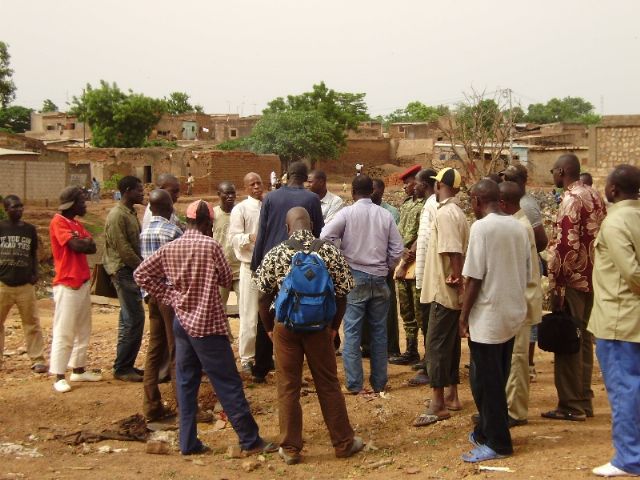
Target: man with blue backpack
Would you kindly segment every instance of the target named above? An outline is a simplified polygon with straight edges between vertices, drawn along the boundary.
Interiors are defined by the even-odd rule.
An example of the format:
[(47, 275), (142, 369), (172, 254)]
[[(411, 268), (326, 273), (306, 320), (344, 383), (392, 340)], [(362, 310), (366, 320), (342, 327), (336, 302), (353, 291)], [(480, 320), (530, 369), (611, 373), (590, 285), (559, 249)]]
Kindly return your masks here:
[(302, 411), (300, 403), (303, 364), (305, 355), (314, 381), (323, 416), (337, 457), (350, 457), (363, 448), (362, 438), (353, 435), (338, 377), (333, 342), (345, 311), (347, 294), (355, 285), (347, 262), (335, 245), (314, 238), (309, 214), (305, 208), (295, 207), (287, 211), (286, 222), (289, 239), (272, 248), (264, 257), (256, 273), (256, 281), (259, 291), (259, 312), (265, 330), (273, 342), (276, 360), (279, 425), (281, 437), (279, 454), (288, 465), (300, 463), (302, 446)]

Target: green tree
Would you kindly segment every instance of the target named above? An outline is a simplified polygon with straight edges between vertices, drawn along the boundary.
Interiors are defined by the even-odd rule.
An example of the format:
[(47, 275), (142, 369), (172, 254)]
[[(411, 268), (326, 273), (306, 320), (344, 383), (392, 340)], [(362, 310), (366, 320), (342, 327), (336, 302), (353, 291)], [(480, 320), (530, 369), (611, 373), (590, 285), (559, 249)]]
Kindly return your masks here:
[(100, 87), (95, 89), (89, 84), (80, 97), (73, 97), (71, 113), (77, 115), (79, 120), (87, 122), (90, 126), (93, 134), (92, 145), (99, 147), (141, 147), (165, 110), (166, 104), (163, 100), (150, 98), (143, 95), (134, 93), (130, 90), (126, 93), (122, 92), (115, 83), (110, 84), (101, 79)]
[(0, 40), (0, 107), (4, 109), (9, 106), (15, 97), (16, 87), (12, 79), (13, 71), (10, 67), (10, 55), (8, 51), (8, 44)]
[(525, 120), (529, 122), (543, 124), (545, 123), (566, 122), (592, 124), (600, 122), (600, 116), (595, 113), (593, 104), (579, 97), (566, 97), (562, 99), (553, 98), (545, 104), (541, 103), (529, 104)]
[(30, 115), (33, 110), (22, 106), (10, 106), (5, 108), (0, 109), (0, 130), (6, 131), (10, 133), (23, 133), (29, 130), (31, 121)]
[(289, 163), (307, 158), (314, 167), (316, 160), (335, 158), (339, 155), (340, 145), (336, 139), (334, 125), (317, 110), (289, 110), (287, 111), (266, 113), (255, 126), (251, 136), (246, 138), (246, 145), (253, 151), (257, 153), (270, 153), (277, 154), (280, 158), (283, 171), (288, 169)]
[(369, 119), (365, 99), (366, 93), (358, 93), (338, 92), (327, 87), (323, 81), (322, 83), (313, 86), (312, 91), (297, 95), (289, 95), (286, 99), (279, 97), (270, 102), (263, 112), (264, 115), (289, 112), (316, 112), (329, 123), (333, 143), (341, 148), (346, 144), (346, 130), (357, 130), (359, 122)]
[(196, 111), (194, 107), (189, 103), (189, 95), (184, 92), (171, 92), (168, 98), (164, 98), (167, 105), (167, 113), (174, 115), (180, 114), (189, 113)]
[(411, 101), (404, 109), (397, 109), (384, 117), (382, 121), (387, 126), (392, 123), (411, 122), (431, 122), (436, 121), (441, 117), (449, 114), (449, 107), (444, 105), (432, 106), (428, 106), (419, 101)]
[(58, 107), (53, 101), (49, 99), (45, 99), (43, 103), (43, 105), (41, 109), (41, 112), (56, 112), (58, 111)]

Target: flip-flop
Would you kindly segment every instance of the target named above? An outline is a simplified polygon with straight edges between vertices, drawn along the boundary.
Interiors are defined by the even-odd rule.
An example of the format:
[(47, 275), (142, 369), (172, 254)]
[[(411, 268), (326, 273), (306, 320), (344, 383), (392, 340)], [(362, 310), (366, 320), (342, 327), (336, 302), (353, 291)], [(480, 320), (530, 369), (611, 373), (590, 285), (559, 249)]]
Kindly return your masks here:
[(473, 431), (468, 434), (468, 441), (475, 447), (479, 447), (483, 445), (483, 444), (478, 441), (477, 439), (474, 431)]
[(434, 414), (422, 413), (414, 420), (413, 425), (415, 427), (421, 427), (431, 425), (440, 421), (445, 420), (451, 418), (450, 414), (439, 416)]
[(568, 412), (563, 412), (557, 409), (542, 413), (541, 416), (544, 418), (569, 421), (582, 422), (586, 421), (586, 415), (582, 414), (575, 414)]
[[(450, 411), (459, 411), (463, 410), (463, 407), (462, 406), (458, 407), (447, 406), (445, 402), (445, 408)], [(424, 404), (427, 408), (429, 407), (431, 403), (431, 399), (427, 399), (424, 403)]]
[(469, 463), (475, 463), (492, 460), (498, 459), (505, 458), (505, 455), (499, 454), (492, 449), (486, 445), (481, 445), (461, 456), (462, 460)]

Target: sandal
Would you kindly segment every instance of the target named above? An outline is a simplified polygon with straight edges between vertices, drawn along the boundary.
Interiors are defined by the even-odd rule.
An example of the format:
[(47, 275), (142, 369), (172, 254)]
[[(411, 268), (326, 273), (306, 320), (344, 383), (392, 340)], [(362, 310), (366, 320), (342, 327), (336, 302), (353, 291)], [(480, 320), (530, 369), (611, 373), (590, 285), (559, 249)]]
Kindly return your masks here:
[(440, 416), (434, 414), (425, 413), (421, 414), (414, 420), (413, 425), (415, 427), (421, 427), (431, 425), (440, 421), (449, 419), (452, 415), (448, 414)]
[(586, 419), (586, 415), (582, 414), (574, 414), (569, 412), (565, 412), (555, 409), (557, 410), (552, 410), (541, 414), (542, 417), (550, 419), (571, 421), (580, 422), (584, 422)]
[(498, 459), (505, 458), (505, 455), (499, 454), (492, 449), (486, 445), (481, 445), (461, 456), (462, 460), (469, 463), (476, 463), (485, 461)]

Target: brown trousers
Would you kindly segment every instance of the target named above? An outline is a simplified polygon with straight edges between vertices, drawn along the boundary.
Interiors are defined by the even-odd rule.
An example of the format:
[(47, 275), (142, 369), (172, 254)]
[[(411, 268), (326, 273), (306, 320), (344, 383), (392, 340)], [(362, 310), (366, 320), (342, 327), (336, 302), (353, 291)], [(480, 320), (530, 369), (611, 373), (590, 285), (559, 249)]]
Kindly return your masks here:
[(160, 370), (168, 354), (170, 361), (170, 372), (173, 396), (176, 394), (175, 377), (175, 344), (173, 330), (173, 315), (169, 307), (163, 306), (162, 311), (154, 298), (150, 297), (148, 305), (149, 311), (149, 320), (150, 336), (144, 370), (144, 389), (143, 412), (146, 419), (156, 419), (163, 415), (164, 409), (158, 384)]
[(273, 336), (276, 365), (279, 422), (281, 438), (280, 444), (283, 449), (292, 453), (299, 453), (303, 447), (302, 432), (302, 409), (300, 403), (303, 364), (305, 355), (314, 381), (323, 416), (337, 457), (347, 456), (354, 440), (354, 432), (350, 424), (344, 398), (337, 375), (336, 357), (329, 328), (317, 333), (295, 333), (289, 330), (281, 323), (276, 323)]
[(557, 409), (563, 412), (592, 415), (593, 411), (592, 399), (593, 395), (591, 384), (593, 365), (593, 335), (587, 330), (587, 326), (593, 304), (593, 293), (582, 292), (571, 288), (566, 288), (564, 304), (576, 322), (581, 334), (581, 350), (575, 354), (554, 354), (554, 378), (558, 396), (558, 402)]

